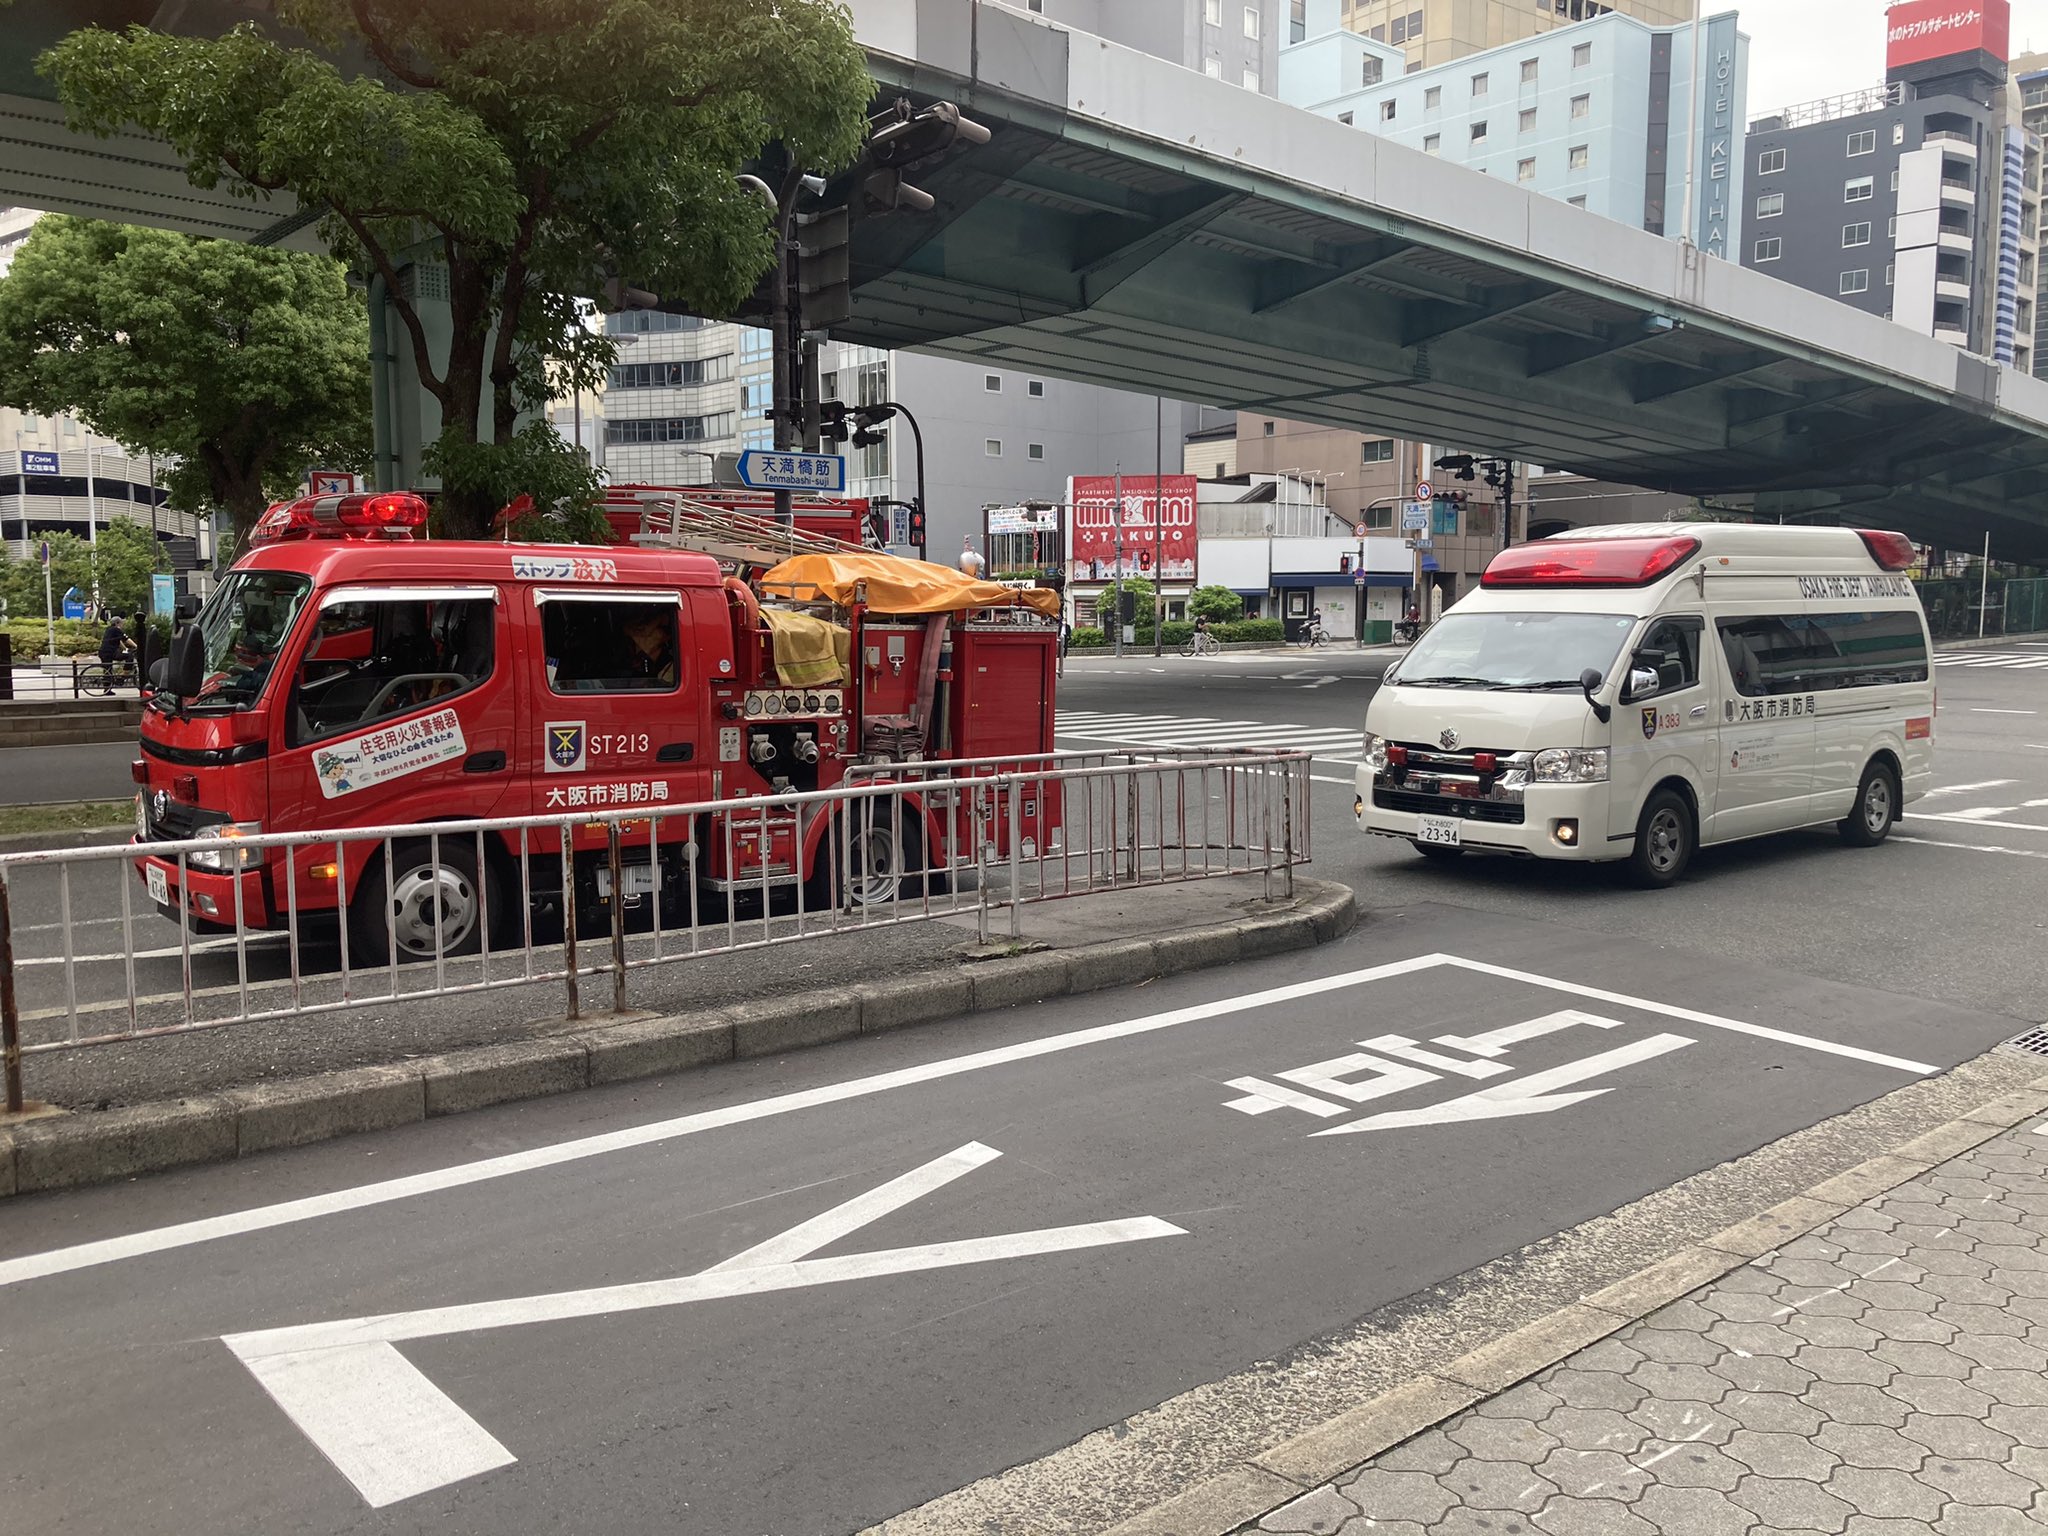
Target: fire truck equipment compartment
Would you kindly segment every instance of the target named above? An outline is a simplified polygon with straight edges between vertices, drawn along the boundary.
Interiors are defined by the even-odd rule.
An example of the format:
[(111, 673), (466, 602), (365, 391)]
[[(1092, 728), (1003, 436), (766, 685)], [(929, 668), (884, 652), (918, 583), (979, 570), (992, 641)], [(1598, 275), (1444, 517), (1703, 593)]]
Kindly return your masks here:
[(768, 608), (760, 613), (772, 635), (774, 666), (778, 679), (784, 686), (810, 688), (843, 684), (849, 675), (851, 641), (849, 628), (812, 615)]

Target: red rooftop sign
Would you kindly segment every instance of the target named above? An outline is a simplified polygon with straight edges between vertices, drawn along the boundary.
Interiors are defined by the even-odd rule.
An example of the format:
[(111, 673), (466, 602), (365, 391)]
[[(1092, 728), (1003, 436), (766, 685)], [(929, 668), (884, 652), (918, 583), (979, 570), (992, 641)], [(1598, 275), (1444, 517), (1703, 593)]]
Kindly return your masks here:
[(1888, 14), (1887, 70), (1981, 49), (2002, 61), (2008, 57), (2010, 34), (2010, 0), (1905, 0), (1891, 7)]

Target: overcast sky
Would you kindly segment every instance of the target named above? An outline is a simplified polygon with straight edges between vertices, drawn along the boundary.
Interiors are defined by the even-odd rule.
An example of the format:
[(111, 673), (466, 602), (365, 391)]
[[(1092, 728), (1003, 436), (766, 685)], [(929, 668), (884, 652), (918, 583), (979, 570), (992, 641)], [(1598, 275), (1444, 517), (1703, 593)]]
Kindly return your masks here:
[[(1880, 84), (1883, 79), (1886, 0), (1707, 0), (1702, 10), (1709, 15), (1732, 8), (1738, 9), (1741, 29), (1751, 38), (1748, 103), (1751, 119), (1782, 107)], [(2048, 50), (2048, 0), (2013, 0), (2012, 52)]]

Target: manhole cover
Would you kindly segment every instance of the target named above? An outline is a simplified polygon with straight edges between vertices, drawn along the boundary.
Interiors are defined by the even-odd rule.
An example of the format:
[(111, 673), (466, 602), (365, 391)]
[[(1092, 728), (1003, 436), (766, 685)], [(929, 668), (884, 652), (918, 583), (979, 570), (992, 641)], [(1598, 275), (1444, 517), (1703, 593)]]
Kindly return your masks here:
[(2009, 1048), (2040, 1056), (2048, 1057), (2048, 1026), (2030, 1030), (2005, 1043)]

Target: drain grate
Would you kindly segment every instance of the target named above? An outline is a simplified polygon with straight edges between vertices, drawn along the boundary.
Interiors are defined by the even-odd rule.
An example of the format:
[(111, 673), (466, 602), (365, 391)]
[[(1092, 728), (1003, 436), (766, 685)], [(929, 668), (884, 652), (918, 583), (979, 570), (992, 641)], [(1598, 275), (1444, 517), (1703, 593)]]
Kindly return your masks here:
[(2048, 1025), (2030, 1030), (2006, 1042), (2008, 1048), (2040, 1056), (2048, 1057)]

